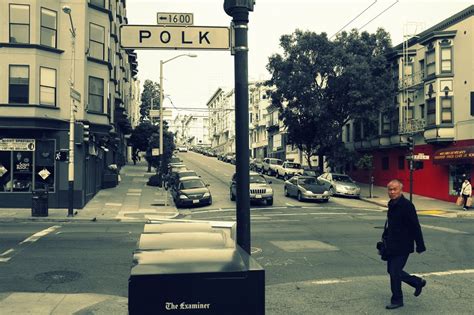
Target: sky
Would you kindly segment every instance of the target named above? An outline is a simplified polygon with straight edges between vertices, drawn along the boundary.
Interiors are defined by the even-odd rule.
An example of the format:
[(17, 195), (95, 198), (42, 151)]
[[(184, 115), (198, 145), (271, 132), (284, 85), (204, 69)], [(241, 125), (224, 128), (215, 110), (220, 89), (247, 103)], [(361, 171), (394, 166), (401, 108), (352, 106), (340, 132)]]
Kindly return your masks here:
[[(390, 33), (394, 47), (402, 42), (405, 35), (413, 35), (429, 28), (474, 4), (473, 0), (314, 0), (256, 0), (254, 11), (250, 12), (248, 36), (249, 48), (249, 81), (268, 79), (270, 75), (266, 69), (269, 57), (273, 54), (282, 52), (279, 46), (280, 35), (293, 33), (297, 29), (313, 31), (317, 33), (325, 32), (330, 36), (336, 33), (348, 23), (355, 18), (344, 30), (355, 28), (372, 33), (380, 26)], [(220, 87), (230, 89), (234, 87), (234, 59), (229, 51), (197, 50), (136, 50), (138, 57), (138, 79), (143, 83), (147, 79), (159, 82), (159, 60), (167, 60), (177, 55), (189, 53), (196, 54), (197, 58), (181, 57), (163, 65), (163, 85), (165, 97), (164, 106), (178, 108), (180, 113), (185, 113), (195, 108), (204, 108), (216, 90)], [(193, 13), (195, 26), (229, 26), (232, 18), (225, 13), (223, 7), (224, 0), (127, 0), (127, 13), (129, 24), (156, 25), (158, 12), (176, 12)]]

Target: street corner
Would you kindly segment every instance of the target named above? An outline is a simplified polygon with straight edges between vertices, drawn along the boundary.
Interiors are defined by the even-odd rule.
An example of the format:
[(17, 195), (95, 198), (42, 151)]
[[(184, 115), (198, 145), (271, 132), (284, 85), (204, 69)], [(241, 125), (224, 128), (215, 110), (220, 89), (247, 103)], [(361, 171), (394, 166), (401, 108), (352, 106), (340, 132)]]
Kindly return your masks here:
[(418, 215), (427, 216), (446, 217), (450, 217), (452, 218), (457, 217), (457, 213), (453, 211), (444, 210), (438, 209), (421, 209), (416, 211)]
[(387, 201), (383, 199), (375, 197), (376, 198), (364, 197), (361, 196), (360, 199), (361, 200), (365, 202), (377, 205), (384, 208), (383, 210), (387, 210), (385, 208), (387, 208)]

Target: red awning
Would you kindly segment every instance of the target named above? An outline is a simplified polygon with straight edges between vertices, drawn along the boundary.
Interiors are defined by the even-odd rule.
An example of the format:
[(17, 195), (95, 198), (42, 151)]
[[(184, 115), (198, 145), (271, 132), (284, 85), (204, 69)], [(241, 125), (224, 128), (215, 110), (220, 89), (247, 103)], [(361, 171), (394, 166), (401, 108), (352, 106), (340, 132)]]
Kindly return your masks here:
[(433, 158), (433, 164), (474, 164), (474, 146), (465, 146), (463, 147), (450, 147), (436, 151)]

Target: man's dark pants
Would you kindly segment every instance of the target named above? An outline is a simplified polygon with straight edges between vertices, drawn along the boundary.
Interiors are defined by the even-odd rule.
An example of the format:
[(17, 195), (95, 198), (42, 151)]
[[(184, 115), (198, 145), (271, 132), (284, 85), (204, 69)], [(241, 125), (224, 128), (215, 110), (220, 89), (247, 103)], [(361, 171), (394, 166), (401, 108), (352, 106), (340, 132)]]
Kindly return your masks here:
[(421, 278), (406, 273), (403, 269), (407, 261), (409, 255), (407, 253), (406, 255), (388, 256), (387, 265), (387, 271), (390, 275), (390, 279), (391, 287), (392, 294), (391, 303), (395, 304), (399, 304), (403, 303), (402, 281), (415, 288), (421, 284)]

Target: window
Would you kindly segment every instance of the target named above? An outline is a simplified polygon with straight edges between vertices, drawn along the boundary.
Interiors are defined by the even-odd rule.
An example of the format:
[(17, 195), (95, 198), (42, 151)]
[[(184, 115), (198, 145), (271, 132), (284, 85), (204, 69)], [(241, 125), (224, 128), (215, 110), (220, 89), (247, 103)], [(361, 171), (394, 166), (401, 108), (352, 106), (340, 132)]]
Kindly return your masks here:
[(0, 192), (11, 191), (11, 177), (12, 171), (11, 173), (12, 168), (11, 161), (11, 151), (0, 151)]
[(29, 14), (30, 9), (28, 5), (24, 5), (10, 4), (10, 43), (30, 43), (30, 24), (29, 26), (30, 20)]
[(389, 157), (382, 157), (382, 170), (389, 170)]
[(404, 170), (405, 168), (405, 156), (399, 156), (398, 159), (398, 169), (400, 170)]
[(452, 123), (452, 98), (450, 97), (442, 97), (441, 100), (441, 123)]
[(105, 8), (105, 0), (89, 0), (90, 2), (90, 4), (100, 7)]
[(55, 162), (54, 158), (55, 148), (55, 144), (54, 140), (36, 140), (35, 159), (35, 172), (34, 179), (35, 177), (34, 188), (37, 189), (42, 189), (54, 192), (55, 185), (54, 177), (55, 179)]
[(427, 125), (430, 126), (435, 125), (436, 123), (436, 101), (434, 98), (427, 100)]
[(390, 134), (391, 130), (390, 129), (390, 119), (389, 114), (383, 114), (382, 117), (382, 134), (386, 135)]
[(57, 46), (56, 31), (57, 33), (57, 13), (54, 11), (45, 8), (41, 8), (41, 40), (40, 38), (41, 45), (43, 45), (56, 48)]
[(444, 73), (451, 73), (452, 71), (452, 51), (451, 47), (445, 47), (441, 48), (441, 72)]
[(97, 59), (104, 60), (104, 37), (105, 31), (104, 27), (91, 23), (90, 24), (90, 31), (89, 38), (90, 36), (89, 49), (89, 56)]
[(56, 70), (50, 68), (40, 67), (40, 104), (43, 105), (56, 106)]
[(346, 127), (346, 142), (350, 142), (351, 140), (350, 128), (350, 124), (347, 124)]
[(423, 119), (425, 118), (425, 106), (424, 104), (420, 104), (419, 106), (420, 112), (420, 118)]
[(104, 90), (104, 80), (99, 78), (93, 77), (89, 77), (89, 99), (88, 110), (91, 111), (96, 112), (103, 113)]
[(435, 62), (435, 51), (436, 50), (432, 49), (426, 52), (426, 76), (434, 75), (436, 71)]
[(29, 66), (17, 65), (11, 65), (9, 68), (9, 103), (28, 104), (29, 102)]

